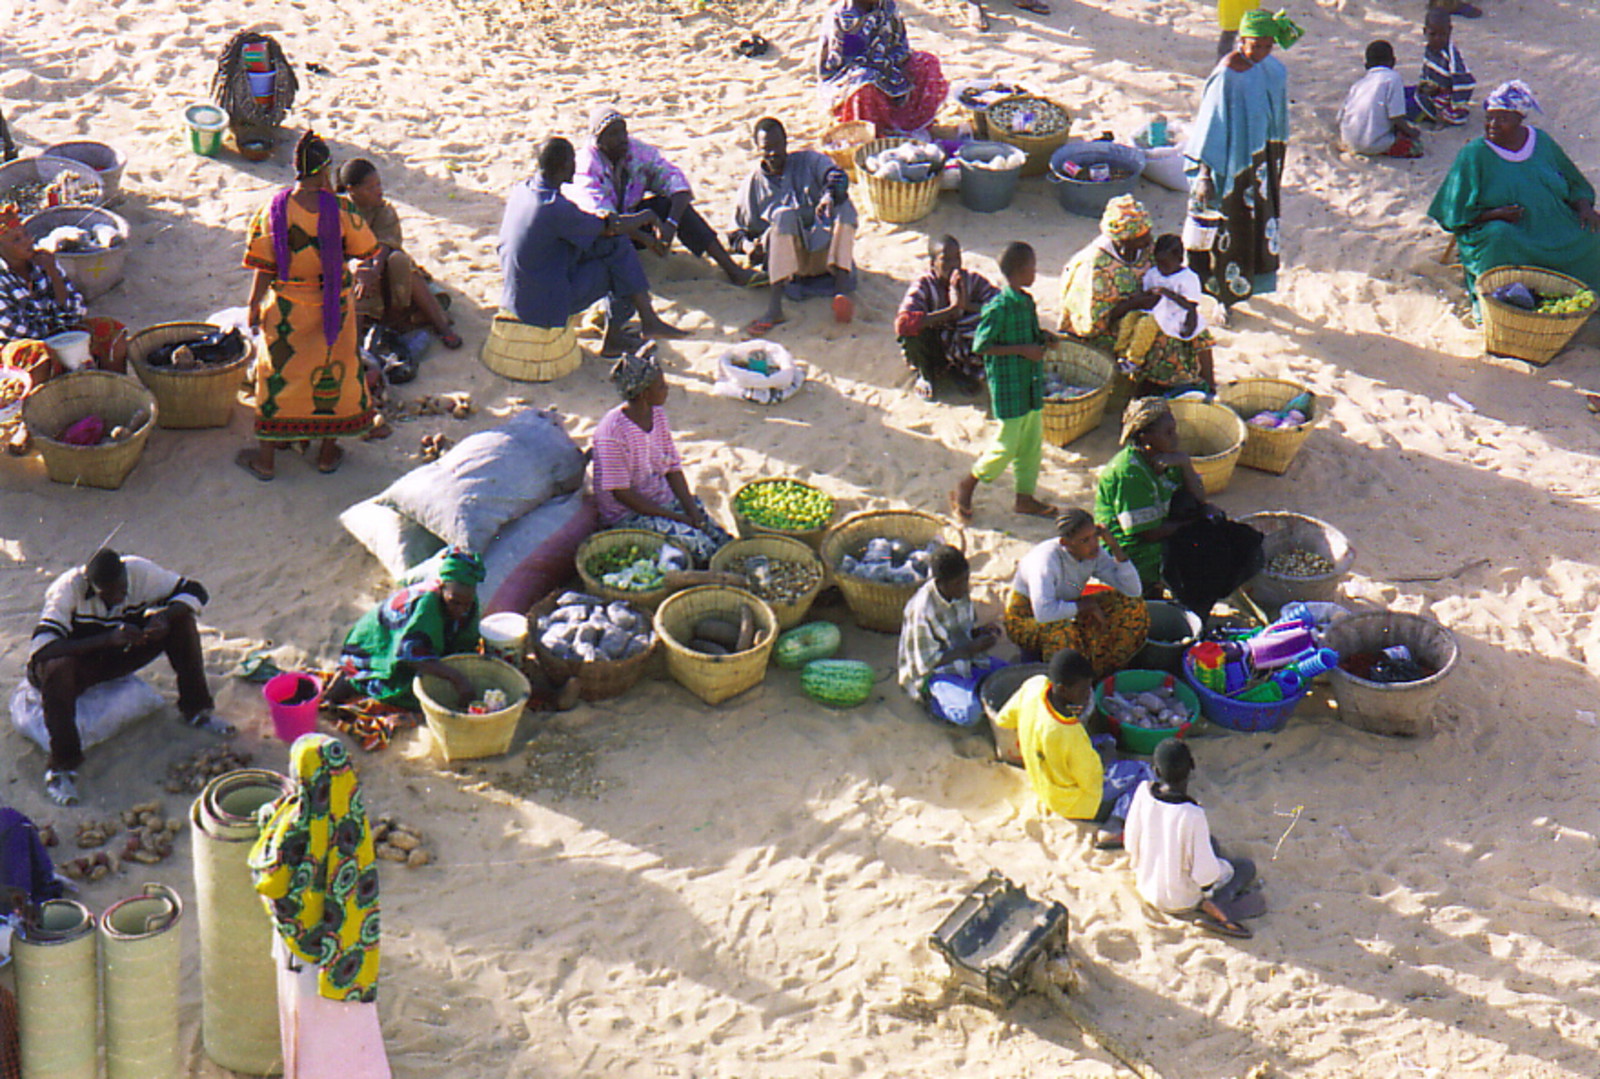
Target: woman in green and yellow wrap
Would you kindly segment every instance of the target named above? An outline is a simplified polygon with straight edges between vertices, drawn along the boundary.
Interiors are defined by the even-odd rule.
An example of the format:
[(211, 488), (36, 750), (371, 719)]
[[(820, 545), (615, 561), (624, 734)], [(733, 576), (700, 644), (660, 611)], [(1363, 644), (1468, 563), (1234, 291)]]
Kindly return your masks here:
[(278, 992), (285, 1079), (387, 1079), (391, 1076), (376, 1009), (380, 933), (379, 884), (374, 841), (356, 774), (343, 743), (323, 734), (298, 737), (289, 752), (293, 791), (262, 811), (267, 820), (248, 858), (256, 890), (262, 898), (275, 929), (274, 954), (278, 962)]

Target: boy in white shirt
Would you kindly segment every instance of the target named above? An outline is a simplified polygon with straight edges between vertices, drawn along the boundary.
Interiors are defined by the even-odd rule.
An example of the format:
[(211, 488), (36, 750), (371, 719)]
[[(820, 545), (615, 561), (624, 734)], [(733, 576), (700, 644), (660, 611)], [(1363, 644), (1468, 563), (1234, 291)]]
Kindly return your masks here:
[(1341, 140), (1348, 149), (1361, 155), (1406, 158), (1421, 158), (1420, 130), (1406, 119), (1408, 110), (1404, 82), (1394, 70), (1395, 58), (1392, 46), (1385, 40), (1376, 40), (1367, 45), (1365, 56), (1367, 72), (1350, 90), (1341, 110), (1339, 123)]
[[(1163, 334), (1176, 340), (1193, 343), (1190, 350), (1178, 350), (1163, 363), (1147, 363), (1136, 373), (1140, 381), (1139, 396), (1160, 395), (1200, 384), (1209, 394), (1215, 387), (1214, 361), (1211, 336), (1200, 313), (1200, 301), (1203, 294), (1199, 276), (1185, 265), (1185, 250), (1180, 236), (1168, 233), (1158, 237), (1152, 250), (1153, 265), (1145, 272), (1141, 283), (1144, 290), (1161, 296), (1150, 312)], [(1184, 363), (1181, 356), (1192, 353), (1193, 363)]]

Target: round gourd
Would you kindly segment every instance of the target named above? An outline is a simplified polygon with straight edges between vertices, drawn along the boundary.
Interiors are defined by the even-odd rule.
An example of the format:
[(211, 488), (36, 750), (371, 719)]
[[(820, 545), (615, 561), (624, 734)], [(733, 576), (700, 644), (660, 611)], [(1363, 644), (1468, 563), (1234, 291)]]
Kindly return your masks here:
[(778, 666), (785, 669), (799, 669), (809, 662), (830, 657), (837, 653), (842, 643), (842, 636), (838, 626), (831, 622), (815, 621), (789, 630), (779, 637), (774, 646), (773, 657)]
[(822, 705), (835, 708), (848, 708), (862, 704), (870, 697), (875, 681), (874, 668), (863, 662), (852, 660), (820, 659), (806, 664), (801, 674), (801, 687), (808, 697)]

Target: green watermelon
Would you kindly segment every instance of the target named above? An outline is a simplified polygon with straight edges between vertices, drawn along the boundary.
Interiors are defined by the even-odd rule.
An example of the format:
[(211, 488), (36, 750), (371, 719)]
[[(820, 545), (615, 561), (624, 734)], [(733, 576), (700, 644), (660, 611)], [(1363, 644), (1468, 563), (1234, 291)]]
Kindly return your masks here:
[(801, 676), (801, 686), (806, 695), (818, 703), (832, 708), (848, 708), (862, 704), (870, 697), (875, 681), (874, 669), (863, 661), (822, 659), (806, 663)]
[(811, 661), (833, 656), (841, 648), (842, 638), (838, 625), (825, 621), (816, 621), (796, 627), (782, 634), (775, 643), (773, 657), (777, 665), (785, 669), (799, 669)]

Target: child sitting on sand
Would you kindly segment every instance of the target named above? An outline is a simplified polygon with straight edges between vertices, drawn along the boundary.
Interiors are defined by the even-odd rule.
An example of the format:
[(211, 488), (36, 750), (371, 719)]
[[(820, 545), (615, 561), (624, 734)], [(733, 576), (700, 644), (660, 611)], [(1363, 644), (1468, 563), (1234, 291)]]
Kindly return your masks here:
[(1392, 46), (1385, 40), (1375, 40), (1368, 45), (1365, 53), (1366, 73), (1350, 90), (1342, 108), (1339, 121), (1341, 140), (1348, 149), (1361, 155), (1412, 158), (1422, 157), (1419, 130), (1406, 119), (1408, 109), (1403, 81), (1394, 70), (1395, 58)]
[(963, 727), (974, 725), (984, 715), (977, 691), (984, 677), (1002, 664), (983, 656), (1000, 640), (996, 626), (978, 626), (970, 594), (970, 566), (963, 552), (944, 544), (934, 550), (931, 559), (931, 575), (907, 604), (898, 647), (898, 681), (910, 696), (924, 704), (935, 718)]
[[(1199, 302), (1203, 294), (1199, 276), (1185, 265), (1185, 250), (1180, 236), (1171, 233), (1159, 236), (1153, 247), (1153, 265), (1144, 274), (1142, 285), (1146, 291), (1160, 294), (1162, 298), (1150, 312), (1163, 333), (1177, 340), (1194, 341), (1206, 329)], [(1197, 365), (1193, 370), (1179, 372), (1180, 380), (1170, 384), (1144, 377), (1139, 393), (1162, 392), (1197, 383), (1203, 384), (1209, 392), (1215, 385), (1213, 353), (1210, 347), (1197, 347), (1192, 351)]]
[(1470, 116), (1470, 103), (1476, 83), (1461, 53), (1452, 42), (1452, 21), (1449, 12), (1438, 6), (1430, 6), (1425, 15), (1424, 24), (1425, 47), (1419, 84), (1414, 89), (1410, 119), (1420, 119), (1443, 125), (1456, 126), (1466, 123)]

